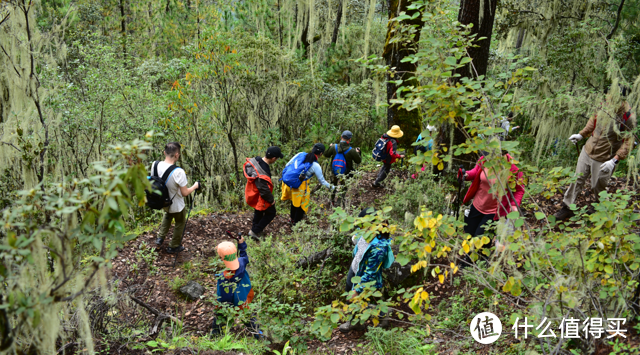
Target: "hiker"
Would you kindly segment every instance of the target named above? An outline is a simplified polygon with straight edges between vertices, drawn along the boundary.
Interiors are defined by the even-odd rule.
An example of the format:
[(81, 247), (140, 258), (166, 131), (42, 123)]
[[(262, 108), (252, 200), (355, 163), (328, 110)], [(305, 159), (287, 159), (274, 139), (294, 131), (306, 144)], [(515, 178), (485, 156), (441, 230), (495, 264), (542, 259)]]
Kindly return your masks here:
[[(250, 278), (246, 268), (249, 263), (247, 251), (247, 245), (244, 238), (240, 236), (237, 248), (233, 242), (225, 241), (220, 243), (217, 247), (217, 252), (224, 264), (226, 268), (221, 274), (216, 275), (218, 280), (217, 285), (217, 300), (225, 305), (245, 309), (252, 301), (255, 294), (251, 284)], [(248, 324), (244, 324), (251, 330), (257, 340), (262, 333), (259, 329), (253, 317)], [(218, 317), (217, 313), (212, 322), (212, 335), (220, 335), (222, 325), (218, 323)]]
[[(576, 168), (577, 181), (569, 185), (564, 197), (562, 207), (554, 215), (557, 220), (564, 220), (574, 216), (574, 212), (568, 207), (576, 202), (576, 198), (583, 188), (586, 180), (590, 177), (591, 189), (597, 201), (599, 201), (599, 193), (605, 189), (619, 161), (625, 159), (633, 148), (634, 140), (633, 132), (637, 125), (636, 114), (631, 112), (629, 103), (623, 99), (616, 112), (616, 117), (608, 123), (605, 119), (598, 120), (597, 114), (590, 118), (584, 128), (577, 134), (570, 135), (569, 139), (574, 145), (585, 137), (589, 137), (579, 156)], [(593, 213), (594, 209), (590, 205), (588, 213)], [(624, 96), (626, 89), (622, 89)]]
[[(418, 151), (422, 152), (423, 154), (433, 149), (433, 145), (434, 141), (432, 137), (425, 145), (420, 144), (416, 145), (414, 142), (414, 154), (418, 156)], [(416, 179), (419, 173), (426, 171), (426, 165), (424, 162), (419, 172), (411, 175), (411, 179)], [(436, 128), (435, 126), (428, 125), (427, 128), (432, 135)], [(424, 139), (420, 133), (417, 139), (416, 143), (423, 141)]]
[(259, 239), (267, 225), (275, 218), (276, 214), (275, 203), (273, 193), (273, 185), (271, 177), (270, 165), (276, 162), (278, 158), (284, 158), (279, 147), (273, 146), (267, 149), (264, 157), (247, 158), (243, 168), (244, 175), (247, 179), (247, 183), (245, 189), (245, 199), (248, 205), (254, 208), (254, 216), (252, 226), (248, 234), (255, 239)]
[[(331, 177), (331, 182), (336, 186), (346, 183), (344, 179), (352, 177), (354, 170), (354, 164), (360, 164), (362, 160), (360, 148), (351, 149), (350, 143), (353, 136), (352, 132), (347, 130), (342, 133), (340, 142), (336, 145), (332, 143), (329, 148), (323, 153), (324, 157), (331, 158), (333, 163), (331, 165), (333, 174)], [(331, 197), (331, 201), (334, 201), (336, 190), (334, 190)], [(340, 196), (338, 203), (340, 206), (342, 198)]]
[(307, 181), (315, 175), (322, 185), (333, 190), (336, 187), (325, 180), (320, 166), (317, 162), (318, 158), (325, 152), (325, 146), (321, 143), (316, 143), (313, 147), (310, 153), (302, 152), (295, 155), (286, 165), (282, 173), (282, 192), (281, 201), (291, 200), (291, 213), (290, 211), (291, 223), (294, 225), (304, 217), (308, 209), (310, 195)]
[[(473, 181), (463, 200), (463, 205), (474, 199), (467, 216), (466, 212), (464, 220), (465, 223), (464, 232), (474, 237), (485, 235), (491, 239), (493, 238), (485, 232), (486, 224), (490, 221), (496, 221), (513, 211), (517, 211), (524, 195), (523, 174), (515, 164), (511, 164), (509, 176), (506, 182), (511, 182), (515, 178), (515, 188), (512, 192), (507, 183), (505, 187), (497, 187), (501, 190), (506, 189), (500, 203), (491, 192), (492, 185), (496, 183), (496, 178), (488, 179), (488, 175), (500, 175), (500, 172), (489, 172), (484, 167), (484, 155), (478, 161), (475, 167), (464, 174), (464, 179), (468, 181)], [(512, 157), (506, 153), (502, 155), (508, 162), (512, 162)], [(470, 264), (470, 259), (467, 254), (463, 261)]]
[(520, 126), (516, 126), (512, 128), (511, 127), (511, 123), (513, 120), (514, 116), (513, 112), (509, 112), (507, 117), (502, 119), (501, 123), (501, 127), (505, 132), (499, 134), (498, 137), (499, 140), (502, 141), (506, 140), (507, 136), (512, 132), (518, 129), (519, 127)]
[(162, 245), (172, 223), (175, 219), (175, 224), (172, 239), (166, 251), (171, 254), (183, 251), (182, 240), (184, 230), (186, 225), (187, 211), (185, 205), (184, 198), (200, 187), (199, 182), (195, 182), (192, 187), (187, 187), (187, 178), (183, 169), (175, 166), (180, 157), (181, 147), (178, 142), (168, 142), (164, 149), (165, 160), (152, 163), (151, 172), (151, 176), (164, 176), (165, 172), (170, 171), (169, 176), (164, 180), (172, 202), (169, 207), (164, 208), (165, 212), (163, 220), (156, 241), (157, 246)]
[[(431, 138), (427, 143), (426, 145), (418, 144), (420, 145), (414, 145), (414, 153), (415, 155), (419, 154), (416, 152), (420, 151), (424, 153), (433, 149), (433, 146), (434, 140)], [(436, 127), (434, 126), (428, 125), (427, 128), (432, 134), (435, 131)], [(420, 142), (424, 140), (421, 133), (420, 133), (416, 141), (416, 143)]]
[(399, 158), (404, 158), (405, 156), (397, 153), (397, 139), (403, 136), (403, 132), (398, 125), (393, 125), (390, 130), (383, 134), (376, 144), (373, 151), (373, 158), (377, 161), (381, 161), (383, 164), (372, 187), (382, 187), (381, 182), (385, 180), (391, 169), (391, 164), (395, 162)]
[[(390, 244), (391, 241), (389, 233), (380, 233), (368, 243), (363, 236), (354, 235), (354, 239), (357, 238), (353, 253), (353, 259), (349, 269), (346, 281), (346, 291), (349, 292), (349, 299), (353, 298), (363, 291), (363, 285), (370, 282), (375, 281), (374, 288), (381, 289), (383, 285), (382, 270), (390, 267), (393, 263), (395, 259)], [(360, 323), (356, 325), (352, 325), (350, 321), (339, 326), (339, 330), (343, 332), (348, 332), (352, 330), (360, 330), (364, 329), (364, 325)], [(363, 217), (376, 211), (372, 208), (364, 208), (357, 217)], [(378, 326), (384, 328), (388, 327), (388, 319), (384, 318), (380, 322)], [(360, 285), (354, 285), (351, 280), (355, 276), (360, 277)], [(380, 314), (380, 318), (384, 317), (384, 314)]]

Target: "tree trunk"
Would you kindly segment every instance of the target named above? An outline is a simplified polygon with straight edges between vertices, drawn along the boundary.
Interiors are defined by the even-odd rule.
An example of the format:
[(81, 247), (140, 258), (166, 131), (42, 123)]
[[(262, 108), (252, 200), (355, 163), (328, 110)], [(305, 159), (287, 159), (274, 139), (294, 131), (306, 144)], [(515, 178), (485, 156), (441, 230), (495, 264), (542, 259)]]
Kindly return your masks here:
[[(402, 59), (414, 53), (418, 50), (418, 44), (420, 36), (420, 31), (424, 24), (421, 16), (417, 16), (414, 20), (403, 20), (402, 24), (406, 26), (417, 26), (417, 30), (415, 36), (411, 42), (391, 43), (395, 22), (388, 22), (387, 36), (383, 53), (387, 65), (391, 68), (395, 68), (393, 74), (387, 74), (387, 101), (389, 104), (387, 111), (387, 122), (388, 126), (397, 125), (404, 131), (404, 135), (398, 142), (410, 152), (411, 145), (417, 138), (421, 131), (421, 118), (418, 110), (408, 111), (397, 105), (391, 105), (390, 100), (397, 97), (396, 91), (398, 87), (393, 81), (400, 79), (404, 80), (412, 77), (417, 68), (417, 64), (408, 62), (402, 62)], [(407, 9), (412, 0), (389, 0), (389, 19), (396, 17), (401, 12), (406, 12), (410, 17), (417, 11)], [(402, 85), (418, 85), (417, 80), (406, 80)]]
[(336, 18), (333, 32), (331, 41), (331, 45), (334, 46), (337, 42), (338, 35), (343, 11), (343, 5), (341, 2), (338, 7), (338, 11), (336, 15)]
[[(466, 48), (472, 61), (469, 64), (458, 69), (457, 72), (463, 77), (473, 77), (486, 75), (488, 63), (490, 44), (495, 16), (497, 0), (462, 0), (460, 6), (458, 17), (458, 21), (464, 25), (473, 24), (470, 35), (476, 34), (478, 39), (484, 37), (485, 39), (473, 41), (476, 47)], [(481, 17), (480, 14), (481, 9), (483, 12)]]
[(126, 18), (124, 0), (120, 0), (119, 5), (120, 3), (121, 21), (122, 42), (123, 54), (123, 62), (126, 67), (126, 35), (127, 37), (126, 30)]
[[(489, 53), (497, 0), (462, 0), (460, 4), (460, 8), (458, 16), (458, 20), (461, 24), (466, 25), (473, 24), (470, 35), (476, 34), (475, 47), (466, 48), (472, 61), (468, 64), (456, 70), (455, 72), (461, 76), (455, 79), (457, 81), (464, 77), (471, 78), (475, 78), (486, 75), (488, 66)], [(468, 169), (474, 166), (479, 154), (464, 154), (459, 156), (453, 156), (452, 163), (454, 169), (461, 165)], [(452, 146), (456, 146), (465, 142), (467, 138), (464, 132), (464, 122), (458, 117), (456, 117), (456, 123), (453, 132), (453, 139)], [(447, 145), (451, 142), (450, 134), (452, 128), (446, 124), (440, 132), (438, 141)], [(480, 12), (482, 9), (482, 17)]]

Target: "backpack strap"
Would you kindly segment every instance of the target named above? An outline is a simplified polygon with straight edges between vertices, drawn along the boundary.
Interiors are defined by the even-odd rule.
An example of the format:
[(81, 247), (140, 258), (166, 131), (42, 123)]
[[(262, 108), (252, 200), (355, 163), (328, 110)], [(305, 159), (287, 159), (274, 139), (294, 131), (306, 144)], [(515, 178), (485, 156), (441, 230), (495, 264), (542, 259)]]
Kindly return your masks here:
[(152, 164), (152, 176), (159, 176), (158, 173), (157, 166), (159, 162), (158, 161), (154, 161)]
[(351, 146), (342, 154), (345, 155), (345, 159), (346, 158), (346, 154), (353, 148)]
[[(173, 172), (174, 170), (178, 168), (176, 165), (171, 165), (171, 166), (167, 168), (162, 177), (163, 182), (166, 184), (167, 181)], [(157, 171), (157, 166), (156, 168), (156, 173)]]

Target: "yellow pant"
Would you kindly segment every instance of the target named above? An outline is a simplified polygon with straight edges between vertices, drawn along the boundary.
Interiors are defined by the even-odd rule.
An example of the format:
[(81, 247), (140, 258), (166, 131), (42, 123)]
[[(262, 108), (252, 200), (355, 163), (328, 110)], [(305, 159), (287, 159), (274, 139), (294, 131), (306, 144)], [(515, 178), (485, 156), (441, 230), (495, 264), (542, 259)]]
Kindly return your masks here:
[(299, 188), (295, 189), (290, 187), (283, 183), (282, 184), (282, 192), (281, 201), (291, 200), (295, 207), (301, 207), (306, 213), (308, 210), (310, 198), (310, 195), (307, 182), (306, 181), (301, 184)]

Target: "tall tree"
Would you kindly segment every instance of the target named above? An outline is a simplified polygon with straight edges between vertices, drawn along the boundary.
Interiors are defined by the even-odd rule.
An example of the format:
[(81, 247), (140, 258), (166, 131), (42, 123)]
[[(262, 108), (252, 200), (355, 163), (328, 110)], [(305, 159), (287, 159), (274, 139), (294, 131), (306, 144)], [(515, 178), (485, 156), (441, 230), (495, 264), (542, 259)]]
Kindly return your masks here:
[[(456, 70), (456, 74), (461, 75), (454, 79), (454, 83), (465, 77), (470, 78), (475, 78), (486, 75), (487, 71), (492, 32), (494, 23), (497, 0), (461, 0), (458, 16), (458, 21), (463, 25), (472, 25), (470, 36), (476, 35), (472, 46), (468, 47), (467, 51), (472, 61)], [(455, 127), (451, 128), (446, 126), (441, 129), (438, 141), (448, 145), (451, 141), (453, 146), (460, 145), (466, 141), (467, 135), (464, 130), (464, 122), (461, 117), (456, 117)], [(452, 157), (453, 168), (462, 165), (469, 170), (475, 163), (477, 156), (476, 154), (464, 154)], [(453, 139), (451, 139), (450, 133), (453, 133)]]
[[(421, 117), (418, 110), (409, 111), (391, 103), (392, 99), (396, 98), (398, 86), (396, 80), (402, 80), (402, 86), (417, 85), (416, 79), (412, 79), (413, 75), (417, 68), (417, 63), (403, 62), (404, 58), (418, 50), (418, 44), (420, 37), (420, 32), (424, 23), (418, 10), (408, 8), (413, 0), (389, 0), (388, 4), (389, 12), (389, 19), (386, 40), (383, 53), (386, 63), (391, 69), (393, 73), (387, 74), (387, 101), (389, 105), (387, 112), (387, 126), (399, 125), (405, 134), (400, 141), (401, 145), (408, 148), (417, 138), (421, 131)], [(400, 21), (392, 21), (390, 20), (405, 12), (410, 18)]]
[(457, 71), (462, 77), (473, 77), (486, 75), (488, 63), (492, 32), (494, 23), (497, 0), (461, 0), (458, 16), (458, 21), (463, 25), (473, 25), (470, 35), (476, 35), (473, 46), (467, 49), (472, 62), (461, 68)]

